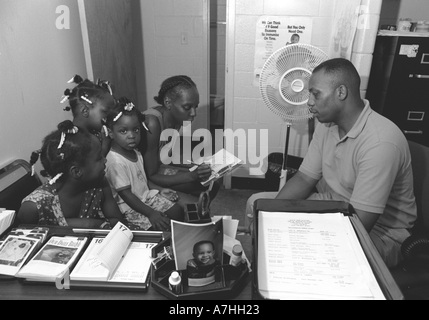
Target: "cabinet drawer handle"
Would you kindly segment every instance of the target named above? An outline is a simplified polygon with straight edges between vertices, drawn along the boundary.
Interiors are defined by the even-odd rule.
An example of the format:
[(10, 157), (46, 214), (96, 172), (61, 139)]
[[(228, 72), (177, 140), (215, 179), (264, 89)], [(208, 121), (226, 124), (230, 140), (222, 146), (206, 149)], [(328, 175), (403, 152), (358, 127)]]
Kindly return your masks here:
[(414, 131), (404, 130), (404, 133), (407, 134), (423, 134), (423, 131), (419, 130), (420, 131)]
[(425, 79), (429, 79), (429, 75), (416, 74), (412, 75), (414, 74), (410, 74), (409, 77), (412, 78)]

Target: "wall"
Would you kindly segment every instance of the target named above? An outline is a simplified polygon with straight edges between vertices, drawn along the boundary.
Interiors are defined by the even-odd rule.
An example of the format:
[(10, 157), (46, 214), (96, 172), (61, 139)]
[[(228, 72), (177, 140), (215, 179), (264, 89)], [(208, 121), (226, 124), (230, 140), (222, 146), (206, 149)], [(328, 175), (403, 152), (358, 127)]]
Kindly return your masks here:
[(424, 20), (429, 20), (429, 1), (425, 0), (383, 0), (380, 16), (380, 25), (389, 24), (396, 25), (400, 17), (401, 18), (410, 18), (415, 21)]
[(140, 0), (144, 54), (144, 75), (138, 73), (138, 89), (142, 89), (142, 82), (147, 93), (146, 100), (140, 108), (144, 110), (157, 104), (152, 98), (157, 95), (162, 81), (171, 76), (182, 74), (190, 76), (197, 85), (200, 95), (200, 103), (197, 117), (192, 125), (193, 130), (200, 127), (208, 128), (209, 85), (208, 72), (208, 58), (207, 54), (208, 40), (208, 14), (204, 7), (205, 0)]
[(210, 3), (210, 94), (225, 96), (225, 67), (226, 63), (225, 59), (226, 49), (226, 0), (211, 0)]
[(115, 97), (126, 96), (138, 105), (138, 99), (136, 77), (135, 57), (134, 52), (142, 49), (142, 45), (141, 32), (137, 29), (135, 35), (133, 20), (140, 18), (132, 13), (140, 10), (139, 3), (132, 0), (85, 0), (85, 6), (86, 16), (92, 65), (95, 81), (99, 78), (103, 80), (109, 80), (112, 84)]
[[(228, 32), (228, 37), (232, 37), (227, 43), (227, 66), (228, 70), (226, 84), (227, 89), (225, 105), (226, 111), (226, 127), (236, 130), (242, 128), (248, 131), (249, 129), (268, 130), (268, 153), (277, 152), (283, 153), (285, 144), (286, 128), (285, 122), (269, 110), (262, 100), (258, 86), (254, 85), (253, 75), (255, 48), (255, 34), (257, 21), (262, 16), (312, 17), (312, 37), (311, 44), (328, 53), (332, 42), (332, 33), (335, 28), (333, 24), (336, 13), (336, 5), (343, 4), (343, 0), (287, 0), (283, 1), (269, 0), (238, 0), (230, 2), (229, 10), (234, 16), (229, 18), (228, 23), (234, 23), (233, 30)], [(363, 28), (357, 31), (353, 44), (351, 59), (362, 76), (362, 96), (365, 96), (366, 89), (378, 25), (381, 0), (361, 0), (362, 9), (360, 22), (365, 21), (370, 27), (369, 29)], [(291, 128), (288, 154), (298, 156), (304, 156), (308, 148), (309, 138), (307, 121), (294, 123)], [(245, 165), (233, 172), (233, 176), (249, 177), (249, 165)], [(234, 144), (236, 151), (245, 147), (239, 143)], [(252, 178), (263, 178), (264, 175), (256, 176), (252, 174)], [(353, 7), (349, 9), (354, 13), (357, 8)], [(259, 141), (255, 141), (258, 149)]]
[[(85, 63), (77, 0), (55, 0), (45, 1), (23, 0), (2, 0), (0, 6), (0, 69), (2, 73), (0, 80), (0, 107), (1, 111), (0, 122), (0, 162), (1, 166), (15, 159), (21, 158), (29, 161), (31, 151), (41, 148), (42, 138), (51, 131), (55, 129), (57, 124), (64, 119), (71, 119), (71, 114), (63, 111), (64, 105), (60, 104), (61, 96), (68, 85), (67, 81), (76, 73), (86, 75)], [(56, 13), (57, 6), (66, 5), (70, 11), (70, 29), (57, 29), (56, 22), (61, 13)]]

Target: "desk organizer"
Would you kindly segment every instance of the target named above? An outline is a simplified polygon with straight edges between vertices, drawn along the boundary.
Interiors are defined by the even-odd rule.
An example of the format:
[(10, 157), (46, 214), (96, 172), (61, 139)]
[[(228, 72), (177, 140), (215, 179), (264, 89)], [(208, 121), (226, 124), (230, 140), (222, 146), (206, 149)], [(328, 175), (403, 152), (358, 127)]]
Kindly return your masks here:
[[(245, 281), (249, 273), (247, 265), (243, 264), (239, 267), (226, 264), (216, 267), (215, 272), (215, 282), (201, 287), (193, 287), (188, 285), (188, 281), (187, 270), (176, 270), (174, 258), (163, 259), (151, 268), (151, 286), (157, 291), (168, 298), (177, 300), (196, 299), (203, 299), (203, 300), (219, 298), (224, 299), (233, 297), (241, 291), (245, 285)], [(157, 258), (164, 252), (171, 252), (171, 237), (154, 247), (152, 251), (152, 257)], [(182, 278), (180, 292), (173, 292), (169, 287), (168, 279), (173, 271), (177, 271)], [(229, 261), (230, 256), (224, 253), (224, 261)]]

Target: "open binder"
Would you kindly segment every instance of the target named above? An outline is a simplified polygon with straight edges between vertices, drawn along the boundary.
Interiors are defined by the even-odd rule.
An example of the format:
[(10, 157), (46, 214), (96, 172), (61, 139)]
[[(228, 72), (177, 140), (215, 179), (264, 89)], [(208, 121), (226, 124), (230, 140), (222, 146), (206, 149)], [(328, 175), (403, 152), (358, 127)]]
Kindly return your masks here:
[[(351, 205), (345, 202), (337, 201), (299, 200), (259, 199), (254, 205), (255, 229), (253, 244), (253, 287), (252, 294), (254, 299), (336, 299), (353, 300), (361, 298), (358, 293), (354, 296), (353, 290), (360, 292), (367, 288), (373, 293), (374, 297), (362, 295), (366, 299), (404, 300), (403, 295)], [(344, 248), (348, 246), (348, 241), (357, 245), (351, 250), (354, 254), (346, 252), (347, 258), (361, 257), (358, 265), (354, 268), (344, 268), (337, 278), (344, 280), (344, 285), (338, 285), (339, 290), (335, 292), (337, 283), (328, 287), (326, 296), (321, 290), (320, 284), (330, 277), (322, 274), (327, 270), (336, 277), (337, 265), (321, 271), (322, 275), (318, 274), (319, 259), (312, 264), (313, 270), (304, 275), (310, 277), (302, 280), (303, 274), (288, 273), (292, 264), (302, 265), (304, 270), (308, 267), (305, 259), (297, 259), (297, 261), (282, 256), (285, 252), (286, 242), (289, 236), (289, 227), (285, 227), (289, 219), (295, 223), (302, 224), (301, 218), (313, 223), (315, 230), (321, 226), (319, 231), (329, 240), (332, 232), (329, 228), (329, 221), (339, 221), (347, 231), (348, 237), (347, 241), (339, 244), (331, 244), (340, 252), (344, 252)], [(297, 232), (292, 225), (291, 232), (293, 237), (299, 236), (308, 231), (300, 225)], [(301, 239), (305, 250), (320, 250), (320, 248), (313, 248), (311, 243), (306, 243), (306, 235)], [(350, 281), (350, 279), (357, 279), (353, 272), (361, 272), (365, 276), (358, 281)], [(299, 253), (299, 248), (291, 246), (295, 252), (294, 258)], [(269, 252), (281, 252), (278, 259)], [(278, 270), (285, 271), (285, 274), (278, 274)], [(361, 284), (369, 283), (368, 288)], [(317, 243), (315, 247), (326, 244)], [(271, 279), (278, 277), (274, 283)], [(321, 220), (326, 218), (326, 223)], [(342, 297), (341, 292), (346, 293)], [(321, 225), (316, 223), (322, 221)], [(344, 232), (339, 232), (340, 236)], [(314, 256), (314, 251), (310, 256)], [(350, 270), (350, 274), (346, 273)]]

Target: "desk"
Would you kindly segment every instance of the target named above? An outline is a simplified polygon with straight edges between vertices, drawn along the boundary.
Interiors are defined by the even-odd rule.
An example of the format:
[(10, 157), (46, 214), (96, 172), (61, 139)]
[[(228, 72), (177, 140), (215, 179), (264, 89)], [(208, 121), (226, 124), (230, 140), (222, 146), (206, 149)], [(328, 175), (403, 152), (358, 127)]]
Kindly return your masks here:
[[(168, 300), (168, 298), (159, 293), (150, 286), (147, 292), (118, 291), (106, 290), (84, 290), (80, 289), (60, 290), (55, 287), (55, 284), (23, 284), (19, 279), (11, 279), (9, 280), (0, 280), (0, 300)], [(246, 280), (243, 290), (234, 297), (233, 300), (250, 300), (252, 297), (252, 273), (250, 273)], [(236, 239), (241, 242), (247, 258), (252, 262), (252, 243), (250, 235), (238, 235)]]

